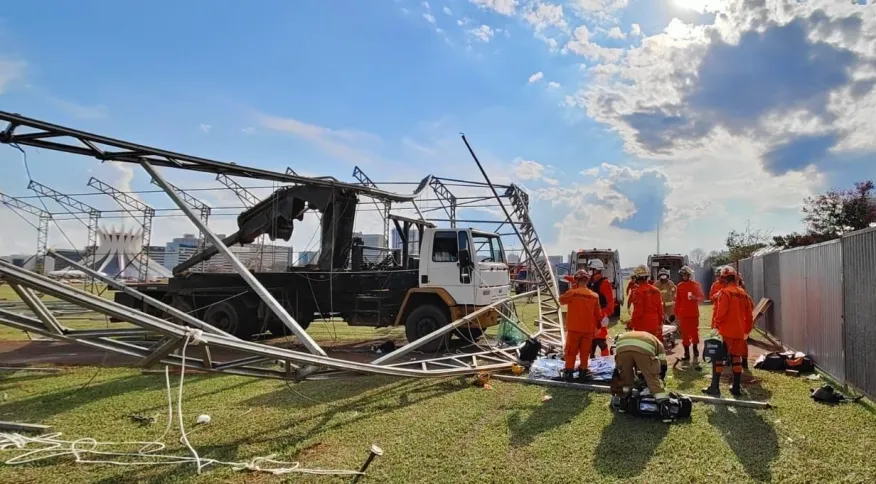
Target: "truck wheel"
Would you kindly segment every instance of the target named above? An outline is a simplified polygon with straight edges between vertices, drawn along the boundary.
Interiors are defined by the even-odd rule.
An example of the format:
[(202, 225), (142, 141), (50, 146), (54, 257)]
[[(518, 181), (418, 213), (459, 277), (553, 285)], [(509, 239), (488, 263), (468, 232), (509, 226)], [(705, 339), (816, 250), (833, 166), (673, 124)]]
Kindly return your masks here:
[[(168, 295), (163, 298), (163, 302), (184, 313), (186, 313), (196, 318), (198, 317), (192, 312), (193, 308), (191, 304), (182, 297), (178, 296), (172, 296)], [(162, 312), (160, 317), (176, 324), (186, 326), (189, 325), (182, 320), (172, 316), (169, 312)]]
[[(287, 328), (280, 319), (272, 315), (267, 324), (267, 329), (273, 336), (278, 337), (293, 335), (292, 331)], [(296, 319), (299, 325), (305, 330), (310, 326), (312, 319), (312, 315), (310, 318), (302, 317)]]
[[(410, 312), (406, 319), (405, 324), (406, 339), (410, 343), (437, 330), (450, 322), (447, 315), (439, 307), (429, 304), (418, 307)], [(449, 342), (450, 332), (428, 342), (418, 348), (421, 352), (437, 352), (447, 347)]]
[(242, 339), (246, 340), (251, 339), (253, 332), (253, 328), (248, 326), (242, 319), (239, 307), (226, 301), (215, 304), (209, 307), (204, 316), (204, 321), (208, 324)]

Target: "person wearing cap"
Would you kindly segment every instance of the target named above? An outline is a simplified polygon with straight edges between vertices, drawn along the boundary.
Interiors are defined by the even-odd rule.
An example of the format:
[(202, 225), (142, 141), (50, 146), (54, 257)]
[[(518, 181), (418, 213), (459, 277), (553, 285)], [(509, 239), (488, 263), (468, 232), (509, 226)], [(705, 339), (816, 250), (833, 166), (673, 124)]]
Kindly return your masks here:
[(576, 272), (573, 277), (575, 285), (562, 294), (559, 299), (560, 304), (568, 306), (568, 311), (565, 319), (566, 335), (564, 369), (562, 378), (566, 381), (572, 381), (574, 372), (576, 359), (580, 359), (578, 381), (586, 381), (588, 377), (588, 370), (589, 358), (594, 337), (601, 325), (603, 317), (598, 295), (586, 286), (591, 276), (587, 271), (582, 269)]
[[(732, 366), (733, 382), (730, 391), (734, 396), (739, 396), (741, 392), (741, 380), (743, 369), (743, 360), (747, 352), (746, 332), (752, 327), (752, 302), (747, 293), (738, 286), (736, 269), (726, 265), (721, 272), (721, 279), (727, 285), (719, 293), (715, 307), (714, 328), (721, 338), (729, 360)], [(703, 390), (706, 395), (720, 397), (720, 377), (724, 370), (725, 359), (716, 359), (712, 361), (713, 369), (711, 385)]]
[(635, 370), (639, 371), (643, 376), (649, 392), (656, 396), (664, 391), (663, 383), (667, 369), (665, 348), (660, 339), (648, 332), (640, 331), (630, 331), (620, 334), (616, 339), (615, 370), (612, 380), (612, 394), (619, 395), (628, 393), (633, 386), (635, 377)]
[(637, 331), (644, 331), (652, 334), (659, 339), (662, 339), (663, 304), (660, 291), (653, 285), (648, 282), (649, 271), (643, 264), (635, 268), (633, 274), (636, 280), (636, 288), (630, 298), (633, 308), (628, 328)]

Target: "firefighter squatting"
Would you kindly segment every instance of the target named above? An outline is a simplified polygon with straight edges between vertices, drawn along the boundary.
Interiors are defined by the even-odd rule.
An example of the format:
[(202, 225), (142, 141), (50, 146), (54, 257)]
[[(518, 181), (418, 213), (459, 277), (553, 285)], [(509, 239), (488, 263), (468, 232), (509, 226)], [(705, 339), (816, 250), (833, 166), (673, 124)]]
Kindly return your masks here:
[[(684, 354), (680, 361), (693, 361), (698, 365), (700, 356), (699, 317), (699, 304), (705, 300), (705, 295), (699, 283), (693, 280), (693, 270), (686, 266), (680, 270), (681, 280), (677, 286), (669, 279), (669, 271), (661, 270), (656, 281), (650, 280), (650, 273), (644, 265), (636, 266), (626, 290), (632, 311), (631, 318), (625, 327), (628, 331), (615, 338), (615, 370), (612, 382), (613, 405), (620, 410), (625, 409), (625, 401), (635, 394), (636, 398), (647, 397), (658, 405), (674, 396), (665, 391), (663, 383), (667, 369), (665, 348), (662, 342), (664, 321), (676, 321), (680, 330)], [(570, 289), (560, 296), (560, 303), (568, 306), (566, 321), (567, 328), (563, 380), (572, 382), (576, 360), (580, 360), (578, 376), (580, 382), (589, 380), (588, 363), (598, 349), (603, 357), (610, 354), (607, 342), (607, 325), (615, 305), (612, 286), (602, 275), (602, 261), (594, 260), (589, 263), (589, 270), (579, 270), (570, 278)], [(747, 338), (753, 327), (752, 303), (736, 270), (729, 266), (718, 268), (718, 278), (709, 290), (709, 297), (713, 302), (712, 335), (704, 341), (703, 357), (712, 363), (711, 385), (702, 391), (709, 396), (720, 397), (719, 381), (728, 361), (733, 371), (733, 382), (729, 392), (737, 397), (741, 392), (741, 378), (748, 356)], [(640, 391), (634, 387), (637, 372), (646, 386)]]

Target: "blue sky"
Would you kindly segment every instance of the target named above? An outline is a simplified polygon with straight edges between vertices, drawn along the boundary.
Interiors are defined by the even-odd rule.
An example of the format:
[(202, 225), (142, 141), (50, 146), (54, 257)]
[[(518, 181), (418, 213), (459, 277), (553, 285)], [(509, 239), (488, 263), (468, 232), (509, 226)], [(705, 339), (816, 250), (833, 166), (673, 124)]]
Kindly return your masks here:
[[(556, 2), (500, 0), (260, 1), (258, 9), (225, 2), (108, 2), (83, 0), (44, 7), (26, 1), (8, 5), (0, 15), (0, 110), (183, 152), (281, 170), (289, 166), (303, 173), (349, 179), (355, 164), (377, 181), (418, 180), (427, 174), (480, 179), (457, 134), (465, 131), (495, 179), (523, 184), (532, 194), (535, 224), (552, 252), (563, 253), (582, 246), (620, 247), (625, 264), (637, 263), (655, 249), (659, 224), (662, 250), (718, 249), (728, 230), (750, 223), (780, 233), (799, 228), (799, 204), (806, 195), (876, 175), (871, 156), (876, 144), (871, 121), (876, 114), (873, 38), (876, 26), (873, 6), (817, 0), (785, 6), (776, 1), (584, 0)], [(76, 157), (28, 150), (33, 178), (62, 192), (86, 192), (90, 175), (124, 188), (151, 189), (144, 172)], [(1, 191), (12, 196), (29, 195), (20, 153), (4, 147)], [(0, 216), (23, 235), (0, 234), (0, 252), (27, 252), (32, 231), (5, 210)], [(167, 173), (179, 187), (218, 186), (203, 174)], [(157, 222), (155, 237), (160, 242), (187, 229), (183, 220)], [(215, 207), (234, 202), (227, 193), (198, 192)], [(169, 206), (168, 200), (148, 193), (141, 198), (156, 206)], [(112, 204), (102, 197), (82, 198), (100, 208)], [(229, 232), (231, 219), (216, 219), (216, 230)], [(66, 229), (84, 242), (84, 232), (74, 224)], [(52, 245), (69, 245), (55, 233)]]

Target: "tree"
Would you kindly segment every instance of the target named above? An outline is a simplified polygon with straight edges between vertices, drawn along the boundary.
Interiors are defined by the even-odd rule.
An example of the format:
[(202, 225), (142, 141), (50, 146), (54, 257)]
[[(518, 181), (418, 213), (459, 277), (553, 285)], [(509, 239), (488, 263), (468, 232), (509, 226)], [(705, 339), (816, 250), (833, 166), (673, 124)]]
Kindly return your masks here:
[(700, 248), (695, 248), (689, 253), (688, 257), (691, 264), (697, 267), (702, 267), (703, 263), (707, 256), (706, 252)]
[(716, 267), (729, 264), (731, 262), (729, 252), (725, 251), (721, 252), (717, 251), (711, 251), (708, 255), (703, 262), (703, 267)]
[(794, 232), (785, 236), (778, 236), (773, 238), (773, 245), (786, 248), (810, 245), (835, 239), (850, 231), (864, 229), (876, 223), (876, 200), (872, 193), (876, 188), (873, 181), (868, 180), (855, 183), (854, 189), (838, 190), (831, 190), (815, 197), (807, 197), (804, 201), (803, 211), (804, 215), (803, 221), (806, 225), (806, 230), (802, 234)]
[(748, 221), (745, 228), (741, 231), (731, 230), (726, 239), (726, 243), (729, 253), (729, 259), (733, 262), (751, 257), (753, 253), (762, 248), (768, 246), (772, 239), (769, 231), (753, 229)]

